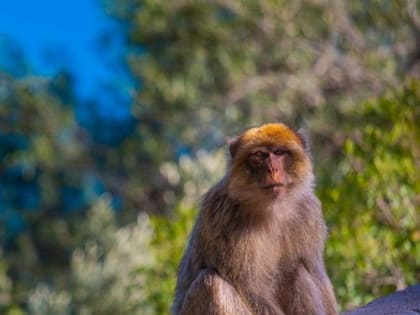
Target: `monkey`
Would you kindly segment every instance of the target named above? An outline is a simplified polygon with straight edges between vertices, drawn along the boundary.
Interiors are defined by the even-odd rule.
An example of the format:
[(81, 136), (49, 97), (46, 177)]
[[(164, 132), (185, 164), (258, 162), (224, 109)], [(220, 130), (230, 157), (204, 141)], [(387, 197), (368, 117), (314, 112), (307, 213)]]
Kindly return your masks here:
[(245, 130), (229, 142), (230, 157), (225, 176), (203, 196), (200, 209), (187, 246), (179, 267), (172, 315), (235, 315), (337, 315), (336, 298), (323, 261), (324, 246), (327, 236), (327, 228), (322, 214), (321, 205), (313, 190), (314, 178), (308, 142), (302, 132), (296, 131), (281, 123), (270, 123)]

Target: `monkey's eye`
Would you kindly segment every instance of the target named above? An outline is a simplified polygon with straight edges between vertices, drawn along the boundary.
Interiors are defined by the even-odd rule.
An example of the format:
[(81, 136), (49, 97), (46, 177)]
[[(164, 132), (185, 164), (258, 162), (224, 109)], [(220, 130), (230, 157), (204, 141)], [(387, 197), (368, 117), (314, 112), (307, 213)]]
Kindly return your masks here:
[(266, 157), (269, 155), (266, 152), (262, 151), (256, 151), (251, 154), (252, 156), (252, 157), (258, 158), (262, 158), (261, 159)]
[(280, 156), (286, 154), (290, 153), (289, 152), (288, 150), (282, 149), (277, 149), (273, 151), (274, 154)]

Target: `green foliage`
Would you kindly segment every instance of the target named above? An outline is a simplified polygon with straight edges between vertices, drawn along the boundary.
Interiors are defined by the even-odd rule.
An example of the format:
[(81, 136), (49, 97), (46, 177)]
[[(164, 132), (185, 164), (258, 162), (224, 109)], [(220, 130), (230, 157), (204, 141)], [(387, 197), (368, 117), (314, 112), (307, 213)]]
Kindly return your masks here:
[(29, 296), (29, 314), (40, 315), (53, 315), (80, 314), (84, 315), (97, 314), (152, 314), (150, 303), (146, 299), (149, 288), (148, 276), (143, 270), (149, 270), (154, 263), (154, 258), (150, 248), (152, 235), (151, 225), (146, 215), (139, 216), (136, 224), (117, 229), (114, 215), (106, 198), (101, 198), (90, 211), (88, 221), (81, 228), (88, 236), (80, 247), (73, 254), (67, 281), (56, 284), (55, 288), (49, 287), (45, 284), (39, 284)]
[(7, 263), (4, 259), (3, 253), (0, 250), (0, 311), (4, 313), (6, 309), (11, 308), (12, 294), (12, 283), (7, 274)]
[(152, 252), (155, 258), (155, 264), (144, 270), (147, 278), (147, 287), (148, 287), (146, 300), (154, 311), (153, 314), (169, 314), (175, 288), (177, 269), (187, 242), (187, 237), (191, 230), (196, 213), (195, 209), (178, 206), (172, 219), (157, 217), (152, 218), (151, 222), (154, 228), (155, 234), (152, 244)]
[[(51, 78), (32, 77), (21, 79), (16, 79), (0, 71), (0, 183), (0, 242), (4, 248), (4, 256), (12, 284), (11, 304), (23, 305), (26, 296), (26, 292), (42, 279), (48, 276), (58, 276), (70, 250), (75, 246), (75, 240), (72, 236), (70, 219), (67, 211), (79, 210), (87, 205), (95, 196), (87, 187), (86, 183), (93, 174), (83, 171), (90, 161), (84, 147), (78, 138), (81, 134), (74, 118), (74, 114), (65, 97), (56, 93), (55, 89), (72, 90), (71, 80), (64, 74)], [(86, 200), (81, 201), (73, 195), (69, 196), (64, 193), (66, 189), (79, 191), (86, 196)]]
[(376, 100), (369, 100), (355, 115), (356, 126), (350, 126), (349, 136), (346, 141), (342, 159), (332, 176), (327, 171), (322, 175), (324, 181), (330, 175), (329, 182), (319, 188), (330, 223), (331, 233), (327, 255), (330, 268), (340, 302), (347, 307), (367, 302), (376, 296), (380, 296), (420, 281), (420, 220), (418, 195), (420, 190), (419, 164), (420, 158), (420, 128), (418, 122), (420, 118), (420, 81), (412, 81), (404, 89)]

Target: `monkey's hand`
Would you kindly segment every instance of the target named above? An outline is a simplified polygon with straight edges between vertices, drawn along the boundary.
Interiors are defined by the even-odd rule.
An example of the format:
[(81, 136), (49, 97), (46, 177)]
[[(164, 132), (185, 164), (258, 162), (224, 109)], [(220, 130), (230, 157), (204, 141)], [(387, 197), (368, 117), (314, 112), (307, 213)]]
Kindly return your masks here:
[(198, 275), (189, 288), (182, 303), (181, 309), (178, 314), (181, 315), (203, 315), (207, 314), (216, 315), (252, 315), (252, 313), (235, 289), (215, 272), (208, 269), (203, 269)]

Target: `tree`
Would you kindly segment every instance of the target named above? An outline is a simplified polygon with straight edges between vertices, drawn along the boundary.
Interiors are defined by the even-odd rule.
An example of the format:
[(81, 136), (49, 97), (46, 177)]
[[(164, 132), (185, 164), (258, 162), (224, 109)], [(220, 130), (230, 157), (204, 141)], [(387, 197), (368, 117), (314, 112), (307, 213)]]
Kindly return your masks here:
[(152, 229), (146, 216), (141, 216), (135, 224), (121, 228), (117, 228), (115, 214), (110, 206), (109, 199), (104, 196), (96, 202), (88, 214), (88, 219), (80, 228), (80, 233), (83, 237), (78, 248), (73, 252), (68, 280), (64, 282), (55, 282), (55, 288), (40, 282), (28, 297), (29, 314), (38, 315), (93, 314), (151, 314), (151, 305), (145, 300), (146, 292), (150, 289), (146, 280), (147, 274), (143, 271), (154, 263), (154, 257), (150, 250)]
[[(0, 259), (0, 299), (6, 296), (7, 306), (0, 305), (0, 311), (14, 312), (27, 305), (31, 313), (135, 313), (167, 314), (171, 300), (177, 265), (196, 211), (197, 199), (223, 172), (226, 156), (220, 148), (226, 137), (248, 126), (278, 119), (296, 127), (304, 126), (312, 136), (319, 194), (324, 204), (331, 236), (327, 249), (327, 261), (342, 307), (347, 308), (419, 280), (418, 182), (418, 126), (419, 83), (407, 79), (418, 74), (418, 13), (415, 1), (355, 1), (351, 2), (308, 0), (298, 2), (237, 0), (189, 1), (140, 0), (104, 1), (105, 7), (121, 24), (127, 47), (125, 62), (138, 89), (132, 91), (134, 118), (123, 128), (129, 136), (114, 143), (96, 142), (103, 130), (110, 130), (110, 124), (99, 124), (95, 134), (85, 130), (75, 118), (72, 78), (66, 70), (50, 78), (28, 77), (20, 54), (15, 64), (19, 71), (0, 71), (0, 219), (3, 254)], [(86, 212), (104, 192), (120, 196), (120, 214), (112, 213), (110, 203), (101, 199), (92, 212), (85, 218)], [(138, 210), (152, 214), (167, 214), (164, 218), (153, 216), (129, 227), (121, 227), (136, 218)], [(140, 250), (127, 252), (127, 245)], [(121, 273), (115, 262), (126, 267)], [(104, 302), (101, 293), (111, 297)]]
[[(380, 100), (371, 102), (383, 110), (369, 114), (364, 100), (375, 98), (394, 88), (398, 89), (407, 77), (418, 76), (417, 57), (418, 12), (413, 1), (354, 1), (350, 3), (323, 1), (284, 2), (280, 1), (138, 1), (126, 0), (115, 5), (110, 1), (104, 1), (108, 11), (122, 23), (128, 49), (126, 62), (139, 88), (134, 94), (134, 111), (139, 123), (136, 132), (136, 141), (127, 141), (121, 152), (137, 152), (133, 160), (143, 164), (142, 177), (131, 178), (126, 185), (144, 193), (132, 203), (154, 213), (173, 207), (186, 193), (185, 178), (180, 170), (184, 156), (195, 158), (199, 147), (211, 153), (222, 144), (224, 136), (231, 135), (245, 127), (267, 121), (280, 120), (297, 127), (305, 124), (312, 136), (319, 193), (326, 204), (327, 218), (331, 226), (331, 248), (327, 253), (332, 275), (343, 305), (358, 304), (369, 299), (372, 294), (381, 294), (414, 281), (413, 273), (394, 269), (408, 254), (417, 253), (411, 237), (404, 243), (392, 226), (382, 229), (372, 201), (378, 192), (378, 199), (388, 200), (384, 181), (370, 196), (370, 203), (365, 203), (371, 182), (382, 181), (380, 174), (394, 174), (388, 169), (372, 172), (362, 185), (356, 179), (361, 175), (347, 173), (349, 166), (362, 159), (368, 169), (373, 170), (370, 148), (379, 159), (394, 136), (372, 139), (368, 137), (357, 144), (367, 149), (360, 156), (348, 150), (349, 158), (343, 160), (343, 151), (356, 146), (355, 136), (347, 140), (354, 130), (366, 132), (360, 122), (366, 119), (374, 126), (378, 121), (389, 119), (402, 125), (410, 125), (400, 114), (407, 111), (396, 91), (394, 111), (386, 111)], [(376, 255), (375, 268), (364, 271), (375, 251), (364, 256), (366, 248), (351, 251), (354, 234), (363, 235), (358, 229), (367, 233), (365, 245), (391, 250), (390, 255)], [(397, 146), (392, 170), (398, 173), (411, 158), (405, 157), (400, 165)], [(342, 264), (347, 254), (357, 255), (361, 268)], [(411, 181), (402, 193), (408, 195), (402, 199), (412, 202), (415, 182)], [(351, 234), (345, 224), (354, 220), (353, 207), (361, 214)], [(395, 275), (386, 281), (390, 286), (381, 285), (385, 273), (391, 269)], [(403, 176), (394, 180), (395, 189), (406, 186)], [(407, 88), (416, 102), (418, 84)], [(406, 261), (411, 269), (419, 263), (410, 259)], [(404, 216), (403, 205), (392, 208)], [(331, 176), (331, 165), (341, 166)], [(396, 250), (401, 242), (408, 247), (404, 250)], [(397, 273), (402, 273), (399, 283), (394, 281)], [(378, 235), (388, 241), (379, 245)], [(333, 208), (345, 208), (336, 215)], [(192, 187), (204, 184), (199, 181)]]
[(69, 261), (71, 249), (76, 245), (72, 233), (72, 225), (77, 223), (77, 214), (83, 211), (102, 191), (95, 190), (95, 175), (90, 170), (92, 161), (87, 154), (82, 138), (84, 134), (74, 119), (72, 104), (72, 79), (68, 73), (62, 72), (51, 78), (31, 77), (25, 74), (20, 78), (13, 77), (6, 72), (0, 71), (0, 155), (1, 159), (0, 168), (0, 240), (12, 286), (11, 305), (24, 303), (26, 291), (38, 281), (48, 276), (54, 277), (60, 274), (62, 269)]
[(350, 124), (341, 161), (330, 176), (331, 170), (322, 176), (319, 188), (330, 225), (330, 239), (327, 254), (332, 277), (341, 303), (348, 308), (365, 303), (372, 299), (404, 288), (408, 285), (420, 282), (420, 222), (418, 193), (420, 189), (419, 165), (420, 161), (419, 141), (420, 129), (418, 122), (420, 118), (420, 81), (411, 81), (400, 91), (389, 92), (386, 96), (368, 101), (353, 115), (354, 125)]
[[(132, 174), (137, 162), (143, 164), (142, 177), (128, 177), (129, 182), (124, 189), (130, 206), (134, 205), (148, 211), (160, 212), (171, 207), (182, 191), (162, 177), (161, 166), (184, 155), (194, 155), (198, 148), (212, 150), (223, 143), (225, 135), (232, 135), (245, 127), (267, 121), (280, 120), (297, 127), (305, 124), (315, 136), (313, 141), (329, 148), (315, 153), (321, 162), (331, 158), (342, 145), (343, 135), (337, 131), (344, 121), (347, 111), (369, 96), (378, 95), (388, 87), (399, 84), (402, 77), (414, 71), (415, 48), (412, 44), (416, 34), (415, 14), (408, 9), (411, 2), (393, 1), (354, 1), (350, 3), (311, 0), (298, 2), (276, 1), (183, 1), (142, 1), (127, 0), (117, 2), (103, 1), (107, 10), (120, 21), (125, 35), (127, 47), (126, 62), (138, 88), (134, 93), (134, 110), (138, 123), (134, 139), (125, 143), (122, 152), (130, 152), (132, 163), (126, 163), (128, 174)], [(136, 195), (131, 192), (140, 190), (145, 193)]]

